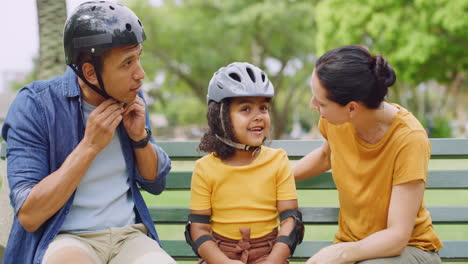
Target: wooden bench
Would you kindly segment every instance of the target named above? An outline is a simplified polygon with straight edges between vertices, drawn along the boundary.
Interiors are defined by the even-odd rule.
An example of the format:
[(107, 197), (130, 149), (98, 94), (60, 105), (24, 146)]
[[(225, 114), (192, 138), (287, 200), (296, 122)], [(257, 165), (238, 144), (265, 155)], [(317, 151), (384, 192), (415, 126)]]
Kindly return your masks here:
[[(193, 141), (184, 142), (159, 142), (160, 146), (167, 152), (173, 161), (173, 169), (169, 176), (165, 193), (175, 191), (189, 192), (192, 171), (187, 169), (181, 170), (177, 168), (177, 161), (194, 161), (203, 155), (196, 151), (199, 142)], [(455, 190), (457, 189), (468, 190), (468, 169), (452, 170), (443, 170), (429, 171), (427, 189)], [(461, 226), (460, 230), (468, 230), (468, 201), (466, 205), (450, 206), (428, 206), (434, 225), (454, 225)], [(432, 149), (432, 159), (468, 159), (468, 139), (431, 139)], [(188, 205), (180, 207), (150, 207), (150, 211), (155, 224), (159, 231), (170, 225), (177, 225), (181, 233), (186, 222), (189, 211)], [(339, 207), (317, 206), (315, 207), (301, 207), (306, 225), (306, 234), (308, 226), (336, 225)], [(279, 140), (271, 142), (271, 147), (285, 149), (291, 160), (297, 160), (315, 148), (321, 145), (321, 141), (299, 141)], [(441, 237), (445, 246), (439, 253), (444, 262), (453, 262), (468, 261), (468, 239), (449, 241)], [(184, 234), (178, 234), (177, 239), (161, 237), (163, 246), (168, 253), (179, 261), (186, 260), (196, 260), (195, 256), (191, 249), (182, 238)], [(336, 189), (329, 171), (319, 176), (296, 183), (298, 190), (331, 190)], [(331, 244), (331, 236), (329, 241), (306, 240), (297, 248), (292, 261), (303, 261), (324, 247)], [(5, 146), (0, 149), (3, 160)], [(0, 260), (2, 253), (0, 247)]]
[[(185, 142), (162, 142), (158, 143), (169, 155), (174, 162), (173, 169), (169, 176), (166, 192), (181, 190), (190, 191), (191, 171), (177, 171), (177, 160), (193, 161), (203, 155), (196, 151), (199, 142), (193, 141)], [(429, 171), (427, 189), (461, 189), (468, 190), (468, 169), (463, 170), (447, 170)], [(461, 225), (464, 230), (468, 230), (468, 196), (466, 205), (458, 206), (428, 206), (434, 225), (442, 224)], [(432, 159), (468, 159), (468, 139), (431, 139), (432, 149)], [(186, 225), (189, 211), (188, 207), (150, 207), (150, 211), (158, 230), (164, 229), (164, 224)], [(332, 207), (322, 206), (318, 207), (301, 207), (307, 232), (307, 226), (318, 225), (336, 225), (339, 207)], [(313, 149), (321, 145), (321, 141), (302, 141), (279, 140), (271, 142), (271, 147), (285, 149), (290, 159), (295, 160), (299, 159)], [(468, 239), (459, 241), (448, 241), (441, 237), (445, 246), (439, 253), (444, 262), (451, 262), (468, 261)], [(162, 237), (162, 244), (169, 254), (179, 260), (194, 260), (195, 256), (190, 247), (182, 240), (174, 240)], [(329, 190), (336, 189), (331, 176), (331, 171), (313, 178), (297, 182), (297, 190)], [(298, 246), (292, 259), (294, 261), (303, 261), (324, 247), (331, 244), (331, 236), (329, 241), (318, 241), (304, 240), (302, 244)]]

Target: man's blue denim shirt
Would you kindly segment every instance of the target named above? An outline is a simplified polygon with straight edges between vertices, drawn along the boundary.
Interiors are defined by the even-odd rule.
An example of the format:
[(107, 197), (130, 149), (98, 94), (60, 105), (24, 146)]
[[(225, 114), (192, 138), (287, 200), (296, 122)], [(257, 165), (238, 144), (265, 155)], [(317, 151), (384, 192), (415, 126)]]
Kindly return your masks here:
[[(9, 109), (2, 131), (2, 136), (8, 143), (7, 154), (8, 168), (7, 173), (11, 191), (10, 198), (16, 215), (33, 187), (48, 175), (57, 170), (82, 139), (84, 135), (85, 125), (82, 118), (81, 93), (75, 74), (69, 67), (64, 75), (47, 81), (37, 81), (30, 84), (21, 89)], [(48, 220), (35, 232), (27, 232), (21, 225), (15, 216), (3, 261), (4, 264), (14, 264), (41, 263), (46, 249), (59, 231), (73, 201), (73, 194), (63, 207), (52, 217)], [(149, 231), (149, 236), (159, 242), (158, 236), (148, 209), (138, 189), (137, 184), (147, 191), (153, 194), (160, 194), (165, 188), (167, 175), (171, 168), (171, 162), (166, 153), (151, 139), (152, 144), (158, 155), (158, 175), (156, 181), (146, 181), (140, 176), (135, 164), (135, 156), (125, 129), (121, 123), (117, 128), (128, 172), (132, 195), (135, 205), (136, 220), (145, 224)], [(146, 119), (147, 127), (151, 127), (147, 113)], [(96, 199), (99, 199), (99, 193), (96, 193)]]

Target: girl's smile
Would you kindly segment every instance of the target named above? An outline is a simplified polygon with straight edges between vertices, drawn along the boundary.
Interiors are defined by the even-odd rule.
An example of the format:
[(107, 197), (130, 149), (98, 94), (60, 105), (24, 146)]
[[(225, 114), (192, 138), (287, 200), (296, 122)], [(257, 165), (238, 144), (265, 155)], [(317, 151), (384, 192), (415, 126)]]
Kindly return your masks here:
[(232, 99), (230, 106), (230, 116), (234, 131), (234, 134), (239, 143), (254, 146), (258, 146), (262, 144), (268, 133), (270, 125), (269, 106), (269, 102), (270, 98), (262, 97), (238, 97)]

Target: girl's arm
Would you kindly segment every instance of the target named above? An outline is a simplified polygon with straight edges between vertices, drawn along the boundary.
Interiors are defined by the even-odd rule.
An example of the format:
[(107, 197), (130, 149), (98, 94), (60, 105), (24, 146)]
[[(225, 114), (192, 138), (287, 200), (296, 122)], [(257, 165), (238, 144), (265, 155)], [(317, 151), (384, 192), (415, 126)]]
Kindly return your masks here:
[(414, 227), (415, 220), (423, 199), (423, 195), (425, 188), (425, 184), (423, 180), (415, 180), (402, 184), (393, 186), (392, 190), (386, 229), (375, 233), (362, 240), (355, 242), (340, 243), (324, 248), (306, 262), (306, 264), (334, 264), (349, 263), (363, 260), (387, 257), (391, 257), (400, 255), (407, 245)]
[(315, 176), (320, 174), (330, 169), (331, 168), (330, 155), (331, 151), (328, 142), (325, 140), (321, 147), (314, 150), (305, 156), (296, 163), (293, 167), (293, 173), (296, 181), (301, 180)]
[[(242, 262), (237, 260), (232, 260), (227, 257), (218, 247), (214, 241), (210, 240), (203, 243), (198, 249), (198, 253), (208, 264), (215, 263), (243, 264)], [(211, 224), (196, 223), (192, 223), (190, 227), (190, 233), (194, 242), (200, 237), (204, 235), (208, 235), (211, 236)], [(191, 214), (207, 215), (210, 216), (212, 214), (210, 209), (206, 210), (191, 210)]]
[[(275, 263), (284, 263), (290, 254), (290, 249), (286, 244), (282, 243), (275, 243), (272, 250), (267, 259), (266, 263), (272, 264)], [(280, 229), (278, 233), (278, 237), (281, 236), (288, 236), (294, 228), (294, 219), (290, 217), (280, 222)], [(279, 214), (284, 211), (298, 208), (297, 200), (281, 200), (277, 202), (277, 206)]]

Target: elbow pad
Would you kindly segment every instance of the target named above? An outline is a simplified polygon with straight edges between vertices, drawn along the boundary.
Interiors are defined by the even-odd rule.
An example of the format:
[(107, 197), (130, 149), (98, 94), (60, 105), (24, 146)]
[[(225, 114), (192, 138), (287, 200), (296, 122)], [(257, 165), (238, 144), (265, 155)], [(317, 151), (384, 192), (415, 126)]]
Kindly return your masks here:
[(293, 254), (297, 245), (302, 243), (304, 235), (304, 225), (302, 221), (302, 213), (297, 209), (293, 209), (291, 210), (287, 210), (283, 211), (280, 215), (280, 221), (282, 221), (290, 217), (291, 217), (295, 220), (294, 226), (292, 230), (288, 236), (280, 236), (277, 238), (277, 242), (280, 242), (285, 244), (289, 246), (290, 251), (290, 255), (294, 255)]
[(188, 217), (188, 222), (186, 226), (185, 231), (184, 233), (187, 244), (189, 244), (196, 255), (201, 258), (202, 257), (198, 254), (198, 250), (201, 245), (205, 242), (211, 240), (213, 240), (211, 236), (207, 235), (200, 236), (197, 240), (193, 241), (193, 240), (190, 233), (190, 229), (191, 223), (197, 223), (210, 224), (210, 216), (205, 215), (191, 214)]

